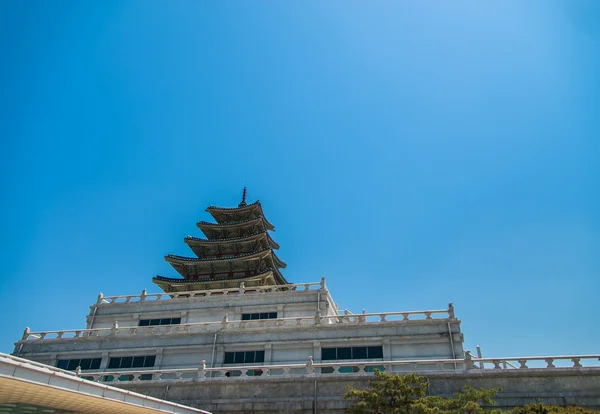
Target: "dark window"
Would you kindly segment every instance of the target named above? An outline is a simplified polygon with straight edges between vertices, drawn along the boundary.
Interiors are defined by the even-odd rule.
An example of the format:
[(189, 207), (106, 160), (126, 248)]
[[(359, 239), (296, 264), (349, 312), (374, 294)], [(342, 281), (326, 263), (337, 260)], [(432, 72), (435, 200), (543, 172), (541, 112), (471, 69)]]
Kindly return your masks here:
[(109, 369), (124, 368), (131, 368), (152, 367), (154, 366), (156, 357), (154, 355), (150, 356), (123, 357), (110, 357), (108, 367)]
[(322, 360), (338, 360), (361, 359), (370, 359), (383, 358), (382, 346), (372, 346), (368, 347), (349, 347), (327, 348), (322, 348)]
[(234, 362), (234, 352), (227, 352), (225, 353), (224, 364), (230, 364)]
[(367, 347), (353, 347), (352, 350), (352, 358), (355, 359), (363, 359), (367, 358)]
[(277, 312), (264, 312), (262, 313), (246, 313), (242, 314), (242, 320), (255, 320), (272, 319), (276, 319), (277, 317)]
[(75, 370), (79, 365), (82, 370), (96, 369), (100, 369), (101, 358), (95, 358), (91, 359), (87, 358), (85, 359), (80, 359), (58, 360), (57, 363), (57, 368), (68, 370)]
[(336, 348), (322, 348), (322, 360), (333, 360), (337, 359), (336, 352)]
[(168, 325), (181, 324), (181, 317), (176, 317), (178, 318), (174, 318), (152, 319), (145, 319), (139, 320), (139, 326), (149, 326)]
[(348, 347), (339, 347), (341, 348), (337, 348), (337, 359), (352, 359), (352, 348)]
[(225, 352), (224, 364), (239, 364), (246, 363), (244, 364), (260, 363), (264, 362), (264, 357), (265, 355), (264, 351), (239, 351), (237, 352)]
[(247, 354), (244, 352), (236, 352), (234, 355), (234, 363), (244, 363), (245, 354)]
[(117, 358), (110, 358), (109, 361), (108, 368), (110, 369), (115, 368), (119, 368), (120, 366), (120, 364), (121, 358), (115, 357)]
[(382, 346), (372, 346), (367, 348), (368, 356), (368, 358), (383, 358), (383, 353)]
[(143, 367), (144, 365), (145, 357), (141, 356), (136, 356), (138, 357), (134, 357), (133, 360), (132, 367), (135, 368)]
[(133, 357), (122, 357), (121, 359), (120, 368), (131, 368), (133, 363)]

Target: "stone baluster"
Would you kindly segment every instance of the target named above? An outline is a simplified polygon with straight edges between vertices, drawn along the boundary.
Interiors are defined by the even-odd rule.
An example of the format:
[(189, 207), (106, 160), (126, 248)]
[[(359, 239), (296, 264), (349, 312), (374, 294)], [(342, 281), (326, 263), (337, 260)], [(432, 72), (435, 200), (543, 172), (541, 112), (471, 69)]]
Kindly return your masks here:
[(27, 340), (30, 334), (30, 332), (31, 332), (29, 327), (26, 327), (24, 330), (22, 338), (22, 340)]
[(152, 374), (152, 379), (155, 380), (161, 380), (162, 372), (156, 372)]
[(335, 375), (339, 374), (339, 372), (340, 366), (338, 365), (333, 365), (333, 374)]
[(520, 369), (526, 369), (528, 368), (526, 364), (527, 362), (527, 360), (523, 359), (519, 359), (518, 361), (520, 365), (519, 368)]
[(380, 317), (380, 322), (386, 322), (386, 319), (387, 315), (385, 314), (381, 314), (379, 315)]
[(176, 379), (180, 379), (178, 380), (182, 379), (183, 372), (181, 371), (176, 371), (175, 374)]
[(81, 377), (81, 370), (82, 372), (81, 366), (77, 366), (75, 370), (75, 375), (79, 377), (80, 375)]
[(494, 369), (502, 369), (501, 365), (500, 367), (501, 361), (499, 360), (493, 360), (492, 362), (494, 365)]
[(222, 329), (227, 329), (228, 321), (228, 316), (229, 315), (225, 314), (222, 321), (221, 326), (222, 324)]
[(140, 296), (140, 301), (145, 301), (147, 296), (147, 290), (145, 289), (144, 288)]
[(325, 276), (323, 276), (321, 277), (320, 288), (321, 290), (325, 290), (327, 289), (326, 284), (326, 280)]
[(283, 370), (283, 376), (286, 377), (290, 377), (290, 368), (288, 367), (284, 367)]
[(449, 318), (455, 319), (455, 313), (453, 304), (452, 302), (448, 304), (448, 312)]
[(571, 360), (573, 363), (574, 365), (572, 366), (576, 368), (580, 368), (583, 366), (580, 363), (580, 358), (572, 358)]
[(198, 369), (197, 375), (197, 379), (205, 379), (206, 377), (206, 360), (202, 360), (200, 365)]
[(554, 359), (550, 358), (549, 358), (545, 359), (545, 360), (547, 364), (547, 368), (555, 368), (555, 365), (553, 363)]
[(309, 356), (306, 365), (306, 370), (308, 375), (312, 375), (314, 372), (313, 356)]
[(64, 333), (63, 331), (59, 331), (57, 334), (57, 339), (59, 339), (63, 338)]
[(316, 310), (315, 319), (315, 324), (320, 324), (322, 319), (321, 314), (320, 308)]
[(475, 366), (470, 350), (466, 350), (465, 353), (465, 365), (467, 370), (470, 370), (475, 368)]
[(241, 295), (245, 293), (245, 284), (246, 283), (242, 282), (240, 284), (239, 290), (239, 294)]
[(432, 315), (431, 317), (432, 313), (430, 312), (424, 312), (425, 316), (426, 314), (426, 319), (432, 319)]
[(366, 366), (363, 364), (359, 364), (358, 367), (358, 373), (364, 373), (366, 372), (365, 369)]
[(45, 338), (47, 334), (46, 332), (42, 332), (41, 334), (40, 332), (40, 339), (45, 339)]
[(362, 315), (357, 317), (356, 320), (357, 323), (362, 323), (366, 322), (366, 310), (364, 309), (362, 309)]
[(409, 320), (409, 313), (402, 313), (403, 319), (404, 320), (406, 321)]
[(113, 323), (111, 330), (111, 335), (117, 335), (118, 327), (119, 329), (118, 321), (115, 320)]
[(77, 338), (81, 336), (81, 331), (75, 331), (75, 337)]

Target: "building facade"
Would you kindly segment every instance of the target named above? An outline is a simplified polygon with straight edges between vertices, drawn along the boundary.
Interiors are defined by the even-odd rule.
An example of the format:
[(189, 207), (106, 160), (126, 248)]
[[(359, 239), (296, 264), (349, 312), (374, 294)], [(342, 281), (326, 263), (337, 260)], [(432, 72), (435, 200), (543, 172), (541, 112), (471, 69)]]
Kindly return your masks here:
[[(348, 382), (365, 382), (374, 369), (397, 373), (415, 371), (439, 375), (465, 375), (493, 362), (473, 359), (463, 348), (463, 335), (452, 304), (435, 310), (370, 313), (339, 310), (324, 279), (310, 283), (289, 283), (280, 271), (286, 266), (274, 253), (279, 247), (268, 232), (275, 228), (265, 217), (260, 202), (247, 204), (245, 188), (241, 203), (236, 208), (207, 207), (215, 222), (200, 221), (197, 225), (206, 238), (187, 237), (183, 239), (196, 257), (169, 256), (165, 257), (182, 278), (155, 277), (153, 281), (164, 292), (108, 297), (101, 295), (90, 308), (86, 328), (33, 333), (28, 327), (15, 346), (14, 355), (67, 370), (75, 371), (79, 376), (217, 412), (313, 412), (320, 408), (332, 412), (344, 408), (340, 378)], [(276, 407), (271, 411), (254, 407), (261, 401)], [(508, 367), (504, 361), (493, 364), (501, 370)]]

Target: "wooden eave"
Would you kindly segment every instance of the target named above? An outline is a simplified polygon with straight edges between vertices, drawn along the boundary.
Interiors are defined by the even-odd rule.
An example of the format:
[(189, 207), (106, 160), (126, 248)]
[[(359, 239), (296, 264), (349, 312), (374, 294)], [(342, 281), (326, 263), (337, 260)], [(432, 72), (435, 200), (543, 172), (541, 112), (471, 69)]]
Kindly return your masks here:
[(264, 249), (249, 253), (244, 254), (240, 254), (236, 256), (225, 256), (218, 258), (193, 258), (182, 256), (172, 255), (170, 254), (165, 256), (165, 260), (172, 265), (193, 265), (198, 264), (223, 262), (232, 261), (243, 261), (267, 257), (270, 253), (275, 257), (278, 263), (283, 263), (275, 255), (271, 248)]
[(229, 285), (228, 288), (237, 287), (242, 282), (246, 283), (250, 286), (255, 285), (260, 285), (265, 279), (274, 281), (276, 285), (288, 284), (286, 280), (282, 277), (280, 273), (272, 270), (268, 270), (259, 274), (247, 277), (246, 276), (232, 277), (224, 277), (211, 279), (195, 280), (190, 280), (175, 278), (169, 278), (157, 276), (152, 279), (153, 282), (166, 292), (189, 291), (215, 289), (210, 285), (221, 284)]
[(234, 217), (257, 211), (256, 217), (263, 217), (267, 229), (274, 231), (274, 227), (265, 217), (260, 200), (242, 207), (234, 207), (230, 208), (214, 206), (210, 206), (206, 209), (219, 224), (225, 224), (233, 219), (235, 221), (239, 221)]
[(255, 202), (242, 207), (231, 207), (231, 208), (215, 206), (210, 206), (205, 210), (210, 213), (214, 219), (218, 222), (228, 221), (232, 217), (250, 214), (256, 211), (257, 212), (256, 216), (260, 216), (263, 215), (261, 206), (259, 201)]
[(184, 242), (190, 247), (195, 246), (213, 246), (221, 244), (225, 244), (250, 241), (254, 240), (258, 240), (265, 236), (266, 236), (270, 246), (274, 249), (279, 249), (280, 247), (270, 236), (268, 232), (262, 231), (247, 236), (219, 239), (209, 239), (197, 238), (192, 236), (188, 236), (184, 238)]
[(203, 221), (199, 221), (196, 225), (208, 238), (207, 231), (211, 230), (217, 230), (223, 228), (234, 228), (241, 227), (258, 223), (262, 221), (265, 230), (270, 230), (274, 231), (274, 227), (262, 216), (254, 218), (235, 222), (221, 223), (223, 224)]

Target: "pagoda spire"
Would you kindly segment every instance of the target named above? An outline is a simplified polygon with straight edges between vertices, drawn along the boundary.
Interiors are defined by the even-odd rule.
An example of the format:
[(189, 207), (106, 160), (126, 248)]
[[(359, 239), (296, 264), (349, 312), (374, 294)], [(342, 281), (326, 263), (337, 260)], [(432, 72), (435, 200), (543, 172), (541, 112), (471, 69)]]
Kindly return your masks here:
[(247, 206), (246, 199), (247, 193), (247, 189), (245, 185), (243, 189), (242, 199), (238, 206), (239, 208)]
[(212, 215), (216, 222), (201, 221), (196, 224), (206, 237), (205, 239), (188, 236), (183, 240), (197, 257), (187, 257), (168, 254), (165, 259), (183, 278), (156, 277), (152, 280), (166, 292), (234, 288), (243, 282), (247, 288), (258, 286), (281, 285), (289, 284), (279, 270), (286, 267), (285, 263), (278, 258), (275, 252), (280, 246), (271, 238), (269, 231), (274, 231), (274, 226), (266, 220), (259, 200), (247, 204), (247, 189), (244, 185), (241, 201), (238, 206), (233, 208), (210, 206), (205, 210)]

